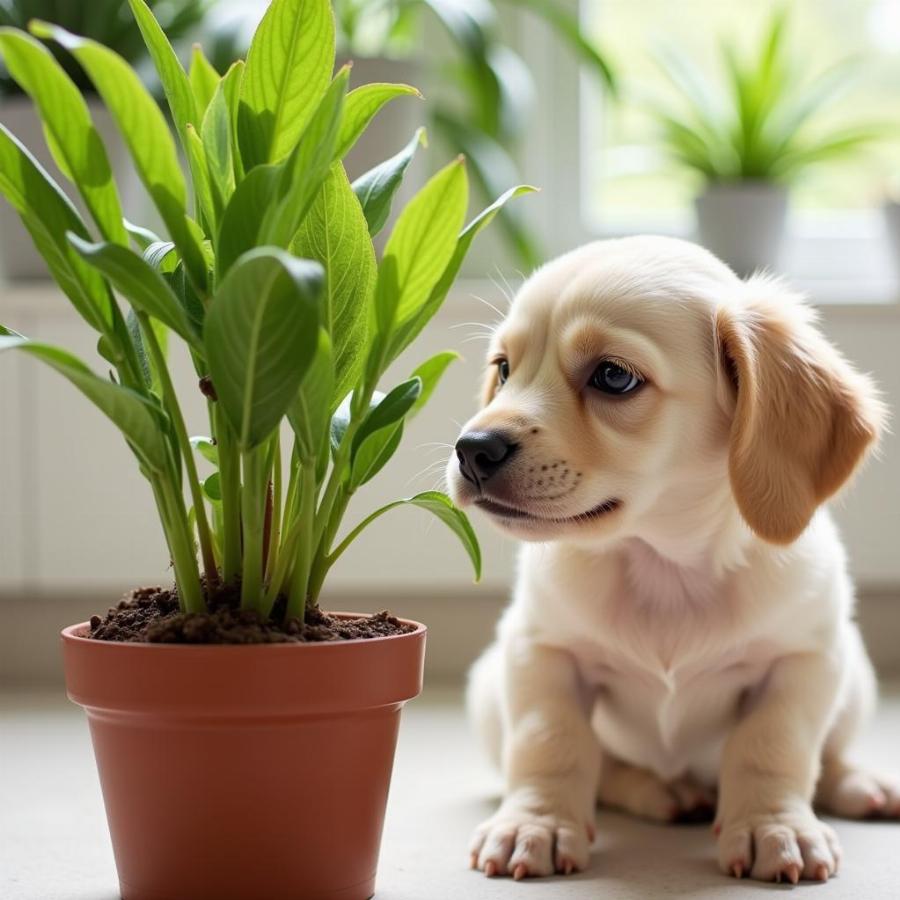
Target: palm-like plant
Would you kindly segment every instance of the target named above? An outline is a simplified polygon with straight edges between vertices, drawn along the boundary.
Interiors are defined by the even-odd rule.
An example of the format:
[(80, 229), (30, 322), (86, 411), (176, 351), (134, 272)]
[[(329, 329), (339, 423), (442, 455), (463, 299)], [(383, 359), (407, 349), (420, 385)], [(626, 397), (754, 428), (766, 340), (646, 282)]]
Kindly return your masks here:
[(811, 78), (805, 78), (798, 60), (790, 52), (787, 13), (784, 8), (774, 11), (754, 51), (743, 58), (729, 40), (720, 43), (720, 55), (724, 78), (724, 91), (711, 91), (708, 78), (685, 53), (669, 45), (657, 55), (659, 64), (683, 101), (678, 111), (659, 101), (650, 102), (651, 111), (661, 126), (663, 145), (674, 160), (699, 174), (708, 182), (748, 180), (790, 182), (808, 165), (847, 156), (883, 134), (885, 129), (870, 123), (845, 126), (817, 126), (823, 114), (845, 88), (856, 67), (857, 60), (844, 59)]

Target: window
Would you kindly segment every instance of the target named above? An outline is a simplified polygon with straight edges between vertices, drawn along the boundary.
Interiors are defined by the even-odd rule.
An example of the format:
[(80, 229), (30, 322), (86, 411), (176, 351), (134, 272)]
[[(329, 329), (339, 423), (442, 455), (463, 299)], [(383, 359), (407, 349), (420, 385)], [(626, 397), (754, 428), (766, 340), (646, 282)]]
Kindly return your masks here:
[[(708, 73), (712, 87), (722, 75), (716, 51), (721, 37), (733, 39), (740, 51), (753, 43), (770, 13), (782, 0), (581, 0), (580, 11), (586, 31), (597, 39), (613, 59), (627, 94), (621, 105), (606, 100), (596, 84), (578, 76), (576, 66), (545, 45), (539, 54), (540, 31), (523, 22), (521, 31), (541, 87), (541, 119), (554, 123), (537, 137), (526, 168), (554, 197), (552, 214), (541, 213), (553, 226), (547, 233), (548, 244), (556, 249), (592, 237), (649, 231), (691, 236), (693, 229), (692, 199), (700, 184), (693, 175), (669, 163), (656, 143), (656, 123), (638, 98), (648, 93), (677, 100), (653, 53), (666, 41), (675, 43)], [(895, 276), (880, 206), (893, 187), (900, 197), (900, 126), (892, 134), (847, 159), (810, 168), (792, 189), (789, 237), (782, 265), (790, 274), (828, 299), (883, 301), (895, 300)], [(828, 112), (823, 124), (900, 123), (900, 0), (792, 0), (788, 3), (790, 44), (802, 76), (809, 77), (851, 55), (860, 61), (856, 76)]]

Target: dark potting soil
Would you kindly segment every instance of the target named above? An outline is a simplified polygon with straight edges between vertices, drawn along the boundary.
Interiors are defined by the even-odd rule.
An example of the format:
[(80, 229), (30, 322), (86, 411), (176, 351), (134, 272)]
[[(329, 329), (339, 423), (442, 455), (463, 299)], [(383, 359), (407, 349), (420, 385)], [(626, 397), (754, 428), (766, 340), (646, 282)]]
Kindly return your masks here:
[(203, 613), (185, 613), (180, 610), (176, 590), (157, 587), (143, 587), (130, 592), (103, 617), (94, 615), (90, 621), (90, 637), (102, 641), (190, 644), (240, 644), (336, 641), (397, 635), (414, 630), (414, 626), (402, 622), (386, 611), (354, 619), (337, 618), (315, 607), (306, 610), (304, 623), (295, 618), (283, 622), (284, 602), (277, 603), (271, 619), (264, 621), (256, 611), (240, 609), (239, 590), (221, 590), (208, 599), (208, 611)]

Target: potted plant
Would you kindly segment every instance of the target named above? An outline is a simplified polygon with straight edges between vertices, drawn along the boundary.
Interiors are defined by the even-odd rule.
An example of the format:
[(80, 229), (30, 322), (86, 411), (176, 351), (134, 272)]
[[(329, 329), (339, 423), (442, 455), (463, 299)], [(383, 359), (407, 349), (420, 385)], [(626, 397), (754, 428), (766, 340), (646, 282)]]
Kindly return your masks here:
[(810, 79), (804, 78), (789, 50), (786, 9), (773, 12), (753, 52), (743, 59), (729, 42), (721, 42), (719, 50), (724, 78), (724, 92), (709, 91), (709, 80), (683, 52), (668, 46), (658, 60), (683, 103), (678, 110), (663, 102), (651, 103), (651, 112), (659, 121), (663, 146), (675, 161), (696, 173), (703, 187), (694, 201), (700, 241), (742, 275), (777, 264), (785, 229), (790, 185), (811, 165), (848, 156), (884, 132), (871, 124), (834, 127), (820, 122), (849, 79), (854, 60), (841, 61)]
[[(405, 421), (425, 403), (454, 354), (437, 354), (385, 395), (376, 390), (388, 365), (412, 342), (444, 300), (473, 238), (522, 187), (510, 190), (463, 228), (469, 190), (463, 159), (442, 168), (402, 211), (379, 262), (371, 242), (388, 214), (401, 171), (392, 160), (350, 184), (340, 161), (382, 105), (415, 91), (406, 85), (369, 84), (348, 92), (348, 69), (333, 75), (334, 29), (329, 0), (273, 0), (246, 56), (220, 78), (190, 79), (144, 0), (128, 0), (162, 82), (190, 175), (192, 208), (174, 139), (158, 106), (124, 59), (101, 44), (45, 22), (31, 21), (29, 31), (0, 28), (0, 50), (12, 75), (35, 100), (55, 153), (91, 215), (84, 221), (19, 140), (0, 126), (0, 190), (18, 212), (64, 294), (95, 333), (108, 375), (98, 375), (73, 354), (2, 328), (0, 350), (18, 350), (45, 362), (76, 386), (119, 428), (155, 498), (174, 569), (175, 589), (140, 588), (105, 615), (63, 630), (67, 691), (88, 715), (124, 898), (361, 898), (371, 896), (400, 707), (420, 690), (425, 627), (382, 614), (359, 618), (321, 612), (317, 601), (329, 571), (360, 532), (399, 504), (433, 512), (458, 535), (478, 574), (481, 555), (469, 522), (445, 495), (431, 491), (381, 507), (339, 535), (350, 498), (384, 466), (401, 440)], [(111, 115), (169, 234), (165, 239), (125, 222), (104, 148), (76, 86), (38, 38), (56, 40), (82, 66)], [(181, 339), (190, 353), (209, 412), (209, 434), (191, 438), (167, 364), (167, 338)], [(214, 463), (215, 473), (200, 482), (197, 455)]]
[(882, 203), (882, 212), (889, 252), (896, 276), (900, 277), (900, 194), (895, 183), (896, 179), (890, 179)]
[[(0, 4), (0, 27), (25, 28), (30, 20), (52, 18), (69, 31), (86, 35), (110, 47), (132, 63), (146, 56), (140, 33), (124, 0), (93, 0), (89, 3), (57, 3), (50, 0), (3, 0)], [(7, 71), (0, 74), (0, 120), (30, 148), (40, 163), (57, 181), (61, 177), (50, 150), (45, 144), (40, 118), (36, 115), (29, 99)], [(0, 274), (10, 280), (48, 278), (47, 267), (13, 212), (4, 204), (0, 210)], [(110, 153), (110, 162), (128, 202), (134, 184), (122, 177), (128, 170), (127, 156), (116, 139), (115, 127), (96, 98), (90, 81), (68, 53), (57, 45), (49, 45), (50, 49), (65, 71), (83, 93), (96, 126)], [(183, 36), (200, 21), (205, 11), (203, 0), (178, 0), (172, 4), (151, 0), (150, 7), (159, 7), (167, 33), (173, 39)]]

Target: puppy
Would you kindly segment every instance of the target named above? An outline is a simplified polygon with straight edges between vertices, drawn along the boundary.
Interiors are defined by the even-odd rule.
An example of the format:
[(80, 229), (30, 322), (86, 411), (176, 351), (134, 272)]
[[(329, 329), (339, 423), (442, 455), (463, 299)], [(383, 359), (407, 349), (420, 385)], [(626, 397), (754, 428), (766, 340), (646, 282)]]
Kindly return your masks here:
[(876, 442), (885, 416), (871, 381), (854, 371), (814, 327), (814, 313), (780, 282), (762, 275), (742, 281), (712, 255), (689, 243), (654, 236), (591, 243), (541, 268), (521, 289), (491, 345), (482, 409), (463, 428), (447, 473), (455, 502), (482, 510), (505, 532), (523, 541), (513, 601), (499, 624), (497, 641), (474, 666), (469, 689), (470, 713), (505, 775), (506, 791), (498, 812), (476, 830), (471, 862), (488, 875), (542, 876), (586, 867), (597, 801), (664, 822), (714, 806), (719, 866), (725, 873), (768, 881), (827, 880), (837, 869), (841, 853), (835, 833), (812, 809), (852, 817), (900, 815), (900, 783), (851, 764), (847, 748), (875, 703), (876, 683), (853, 616), (853, 592), (839, 535), (822, 504), (844, 484)]

